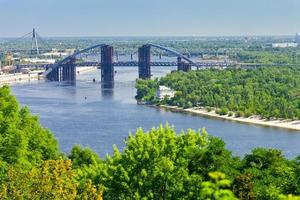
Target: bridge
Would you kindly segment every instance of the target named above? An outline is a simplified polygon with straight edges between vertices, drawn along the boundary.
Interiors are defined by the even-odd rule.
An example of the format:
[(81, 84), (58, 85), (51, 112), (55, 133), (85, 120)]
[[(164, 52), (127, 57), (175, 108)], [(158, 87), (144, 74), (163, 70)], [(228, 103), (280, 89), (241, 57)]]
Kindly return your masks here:
[[(200, 67), (216, 65), (217, 63), (197, 63), (193, 61), (189, 58), (182, 54), (172, 49), (158, 45), (149, 43), (142, 46), (138, 48), (138, 61), (134, 61), (116, 62), (113, 61), (114, 52), (114, 48), (112, 46), (104, 44), (98, 44), (76, 52), (60, 61), (52, 65), (43, 65), (46, 69), (44, 75), (48, 80), (53, 81), (74, 81), (76, 78), (76, 66), (101, 66), (101, 80), (104, 82), (114, 82), (114, 66), (138, 66), (138, 72), (139, 78), (143, 79), (147, 79), (151, 78), (151, 66), (177, 66), (178, 70), (185, 71), (191, 70), (191, 67), (194, 66), (198, 69)], [(156, 48), (165, 51), (174, 55), (178, 58), (176, 62), (151, 62), (151, 48)], [(91, 51), (96, 52), (94, 51), (100, 50), (101, 58), (101, 62), (75, 62), (80, 55), (85, 54)], [(221, 65), (227, 65), (227, 63), (219, 63)]]
[[(28, 68), (44, 69), (45, 71), (43, 74), (49, 81), (72, 81), (76, 80), (76, 67), (81, 66), (96, 66), (101, 68), (101, 80), (105, 82), (114, 82), (114, 67), (119, 66), (125, 67), (128, 66), (138, 66), (138, 78), (147, 79), (151, 78), (151, 66), (177, 66), (177, 69), (183, 71), (190, 71), (193, 65), (196, 69), (217, 66), (225, 67), (233, 64), (229, 62), (219, 62), (209, 61), (195, 62), (189, 58), (190, 53), (187, 50), (187, 56), (172, 49), (156, 44), (149, 43), (139, 47), (137, 52), (134, 52), (138, 54), (138, 61), (133, 61), (133, 54), (131, 54), (131, 61), (120, 61), (114, 62), (114, 49), (111, 45), (101, 44), (95, 45), (79, 51), (53, 64), (37, 64), (33, 63), (25, 64), (19, 64), (15, 65), (17, 69)], [(51, 47), (47, 44), (33, 27), (33, 30), (25, 35), (10, 42), (14, 42), (25, 39), (31, 39), (31, 44), (30, 55), (40, 56), (41, 53), (50, 51)], [(155, 48), (176, 56), (176, 61), (151, 61), (151, 48)], [(100, 61), (84, 61), (80, 58), (86, 54), (96, 54)], [(9, 49), (9, 52), (26, 52), (29, 50), (22, 49), (14, 50), (16, 49)], [(118, 61), (118, 52), (116, 52), (116, 57)], [(41, 46), (38, 44), (44, 44)]]
[[(202, 62), (195, 62), (198, 67), (201, 68), (212, 67), (216, 66), (223, 67), (227, 67), (231, 65), (236, 65), (237, 63), (236, 62), (228, 61), (229, 62), (223, 61), (204, 61)], [(47, 69), (55, 65), (56, 64), (49, 64), (45, 63), (37, 64), (33, 63), (29, 63), (27, 64), (17, 64), (15, 65), (17, 69), (30, 68), (43, 69)], [(150, 63), (151, 66), (156, 67), (160, 66), (165, 67), (177, 66), (178, 62), (176, 61), (155, 61)], [(119, 61), (117, 62), (113, 62), (114, 67), (137, 67), (138, 65), (138, 61)], [(101, 62), (90, 61), (86, 61), (84, 62), (77, 62), (75, 63), (76, 67), (101, 67)], [(246, 64), (250, 66), (255, 65), (253, 64)]]

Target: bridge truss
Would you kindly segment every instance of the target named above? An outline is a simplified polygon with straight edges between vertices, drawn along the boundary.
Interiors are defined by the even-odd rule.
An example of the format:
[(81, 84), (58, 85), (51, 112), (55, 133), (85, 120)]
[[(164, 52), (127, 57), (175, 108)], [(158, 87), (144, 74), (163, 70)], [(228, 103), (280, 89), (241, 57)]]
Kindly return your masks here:
[[(114, 66), (138, 66), (139, 72), (139, 78), (146, 79), (151, 78), (151, 66), (177, 66), (178, 70), (187, 71), (191, 70), (192, 65), (198, 69), (201, 67), (207, 67), (219, 65), (225, 66), (228, 63), (215, 63), (195, 62), (181, 53), (169, 48), (159, 45), (150, 43), (142, 46), (138, 49), (138, 61), (123, 61), (113, 62), (114, 51), (112, 46), (104, 44), (98, 44), (76, 52), (73, 54), (52, 65), (46, 65), (47, 70), (44, 72), (44, 76), (48, 79), (52, 81), (74, 81), (76, 78), (76, 66), (101, 66), (101, 81), (113, 81), (114, 77)], [(168, 52), (177, 57), (177, 61), (173, 62), (151, 62), (151, 48), (156, 48)], [(76, 59), (83, 57), (84, 54), (87, 54), (92, 51), (98, 53), (98, 57), (101, 57), (101, 61), (95, 62), (76, 62)]]

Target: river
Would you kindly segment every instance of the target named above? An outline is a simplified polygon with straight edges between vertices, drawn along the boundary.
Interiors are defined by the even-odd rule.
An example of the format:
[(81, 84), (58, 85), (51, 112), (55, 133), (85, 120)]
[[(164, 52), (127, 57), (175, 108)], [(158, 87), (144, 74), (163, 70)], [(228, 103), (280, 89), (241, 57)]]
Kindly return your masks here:
[[(208, 133), (223, 139), (226, 143), (227, 148), (233, 152), (233, 154), (241, 156), (249, 152), (256, 147), (268, 147), (281, 149), (288, 158), (293, 158), (300, 154), (300, 132), (290, 131), (285, 129), (273, 128), (208, 118), (190, 114), (176, 113), (152, 107), (137, 105), (134, 98), (136, 91), (134, 87), (137, 76), (137, 68), (133, 67), (116, 68), (117, 72), (113, 89), (104, 89), (99, 82), (100, 76), (99, 70), (82, 74), (77, 77), (76, 85), (72, 85), (67, 83), (47, 82), (42, 81), (23, 84), (17, 84), (12, 86), (12, 90), (22, 105), (28, 105), (33, 113), (40, 116), (41, 123), (52, 131), (59, 142), (60, 147), (63, 152), (69, 153), (74, 144), (78, 144), (89, 147), (95, 151), (101, 156), (112, 153), (114, 143), (121, 149), (124, 147), (124, 140), (130, 132), (134, 133), (137, 127), (141, 127), (145, 130), (167, 123), (174, 126), (177, 131), (185, 130), (189, 128), (198, 130), (205, 127)], [(156, 67), (152, 69), (153, 75), (158, 77), (170, 72), (171, 68), (160, 68)], [(93, 77), (97, 80), (95, 84), (92, 82)]]

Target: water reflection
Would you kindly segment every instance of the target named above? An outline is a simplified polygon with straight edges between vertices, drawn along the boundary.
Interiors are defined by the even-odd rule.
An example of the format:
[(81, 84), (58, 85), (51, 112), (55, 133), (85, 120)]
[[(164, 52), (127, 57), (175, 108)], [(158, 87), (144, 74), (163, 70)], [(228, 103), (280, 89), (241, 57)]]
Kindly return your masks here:
[(102, 97), (106, 98), (110, 98), (113, 97), (114, 89), (114, 82), (101, 82), (101, 89)]

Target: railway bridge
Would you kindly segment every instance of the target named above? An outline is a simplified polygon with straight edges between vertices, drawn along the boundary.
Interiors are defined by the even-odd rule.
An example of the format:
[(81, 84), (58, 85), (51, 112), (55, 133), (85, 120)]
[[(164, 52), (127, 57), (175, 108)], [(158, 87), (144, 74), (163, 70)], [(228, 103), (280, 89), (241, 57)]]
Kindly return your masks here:
[[(149, 43), (139, 47), (138, 52), (138, 61), (120, 62), (114, 62), (113, 58), (114, 56), (114, 49), (111, 45), (101, 44), (95, 45), (82, 50), (78, 51), (71, 55), (54, 64), (44, 66), (47, 68), (43, 75), (49, 80), (52, 81), (72, 81), (76, 80), (76, 67), (79, 63), (76, 63), (77, 58), (82, 54), (88, 53), (89, 51), (95, 52), (95, 50), (100, 50), (101, 63), (97, 62), (83, 63), (81, 64), (89, 64), (92, 66), (101, 66), (101, 81), (106, 82), (114, 82), (114, 66), (138, 66), (138, 72), (139, 78), (144, 79), (151, 79), (151, 66), (173, 66), (177, 64), (178, 70), (187, 71), (191, 70), (192, 65), (199, 68), (198, 64), (194, 62), (190, 59), (184, 55), (176, 51), (169, 48), (154, 44)], [(177, 57), (177, 62), (151, 62), (151, 48), (156, 48), (165, 51), (174, 55)]]

